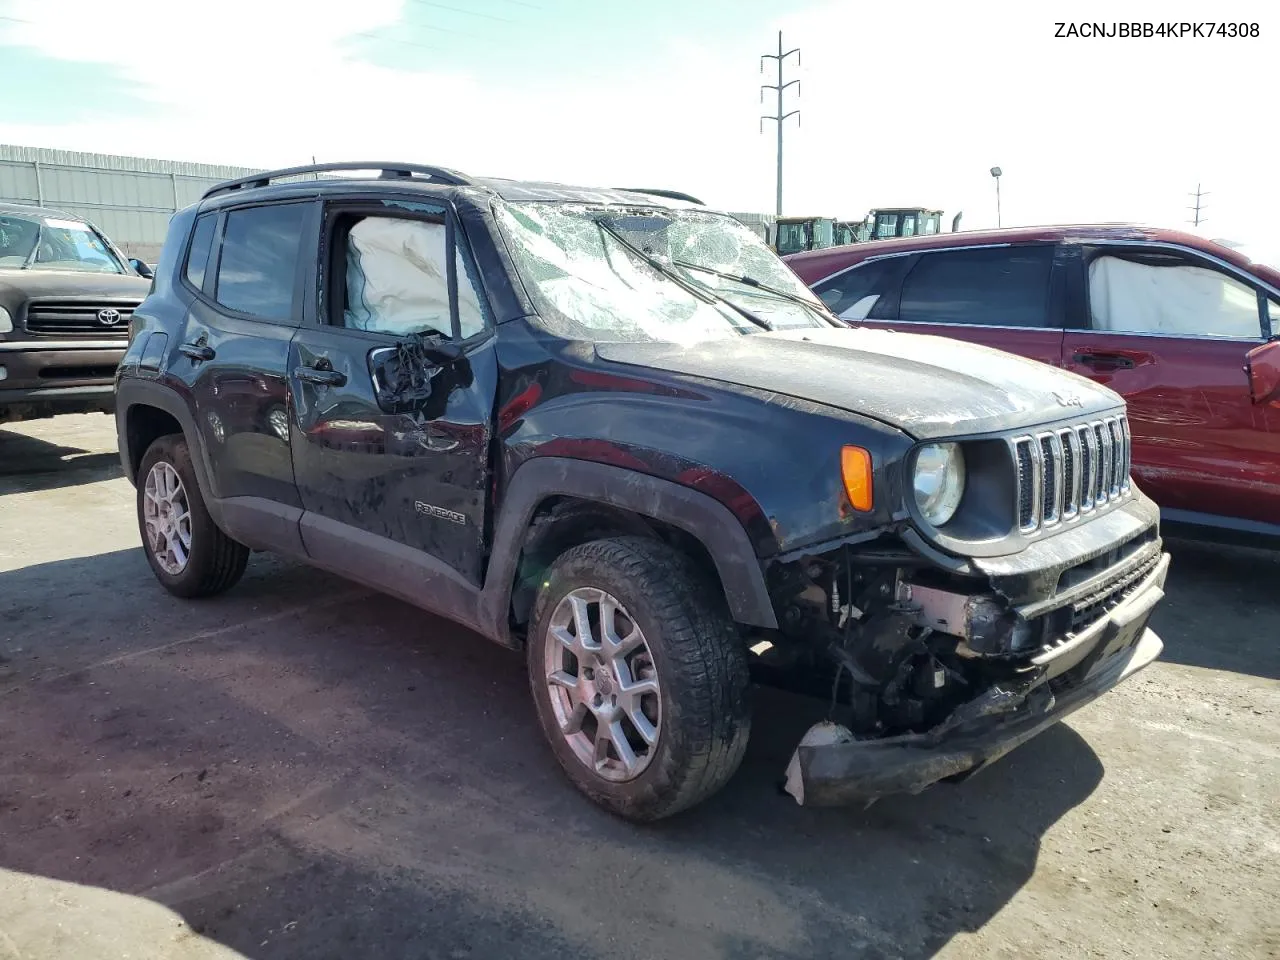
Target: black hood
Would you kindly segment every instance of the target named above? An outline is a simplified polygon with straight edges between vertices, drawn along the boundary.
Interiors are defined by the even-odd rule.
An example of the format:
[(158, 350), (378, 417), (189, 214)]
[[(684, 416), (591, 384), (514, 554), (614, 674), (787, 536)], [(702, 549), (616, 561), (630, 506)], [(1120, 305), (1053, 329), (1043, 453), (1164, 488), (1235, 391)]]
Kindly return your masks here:
[(994, 349), (945, 338), (876, 330), (823, 328), (764, 333), (683, 346), (669, 343), (610, 343), (597, 345), (598, 356), (608, 361), (660, 369), (706, 379), (739, 384), (836, 407), (885, 422), (918, 439), (1000, 432), (1095, 414), (1124, 406), (1122, 398), (1111, 390), (1075, 374)]
[(31, 298), (101, 298), (106, 300), (139, 302), (146, 297), (150, 287), (150, 281), (135, 275), (31, 269), (0, 269), (0, 305), (12, 308)]

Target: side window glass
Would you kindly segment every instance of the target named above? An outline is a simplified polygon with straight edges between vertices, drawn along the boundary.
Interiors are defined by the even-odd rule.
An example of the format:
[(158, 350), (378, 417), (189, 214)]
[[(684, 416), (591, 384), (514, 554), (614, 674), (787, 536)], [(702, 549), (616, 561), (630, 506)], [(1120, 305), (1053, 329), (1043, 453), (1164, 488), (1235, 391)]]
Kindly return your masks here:
[(1095, 256), (1088, 267), (1090, 312), (1093, 329), (1104, 331), (1258, 339), (1262, 331), (1257, 295), (1252, 287), (1211, 268), (1166, 255), (1130, 259), (1112, 255)]
[(865, 320), (878, 300), (878, 295), (874, 291), (886, 274), (890, 265), (890, 260), (878, 260), (858, 266), (814, 285), (814, 291), (833, 313), (845, 320)]
[(186, 280), (197, 290), (202, 289), (217, 220), (217, 213), (209, 213), (198, 217), (195, 223), (185, 269)]
[[(433, 333), (453, 336), (448, 283), (448, 249), (446, 228), (444, 222), (376, 216), (367, 216), (355, 221), (346, 232), (345, 241), (342, 323), (346, 327), (398, 335)], [(464, 339), (482, 331), (485, 322), (478, 290), (461, 250), (455, 247), (454, 256), (460, 335)]]
[(1050, 246), (1039, 248), (996, 248), (925, 254), (904, 281), (899, 310), (899, 320), (909, 322), (963, 324), (1017, 327), (1046, 327), (1049, 321), (1049, 293), (1053, 251)]
[(28, 260), (38, 241), (40, 227), (37, 220), (19, 216), (0, 216), (0, 267), (22, 267)]
[(291, 203), (231, 210), (227, 215), (217, 276), (215, 299), (228, 308), (265, 320), (286, 321), (293, 316), (295, 279), (307, 203)]
[(481, 332), (485, 326), (485, 315), (480, 292), (480, 279), (476, 268), (469, 255), (464, 255), (462, 246), (458, 243), (455, 250), (455, 256), (457, 276), (457, 296), (461, 338), (466, 339)]

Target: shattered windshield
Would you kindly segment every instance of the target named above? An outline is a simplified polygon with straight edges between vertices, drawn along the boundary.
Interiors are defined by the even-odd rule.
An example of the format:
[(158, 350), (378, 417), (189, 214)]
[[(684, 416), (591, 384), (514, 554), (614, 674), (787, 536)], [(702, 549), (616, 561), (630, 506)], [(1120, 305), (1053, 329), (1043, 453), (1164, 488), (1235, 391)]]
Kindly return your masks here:
[(693, 343), (703, 340), (746, 335), (769, 329), (826, 326), (832, 323), (824, 306), (753, 232), (728, 216), (701, 211), (533, 202), (496, 204), (495, 213), (519, 271), (544, 322), (557, 334), (576, 339)]

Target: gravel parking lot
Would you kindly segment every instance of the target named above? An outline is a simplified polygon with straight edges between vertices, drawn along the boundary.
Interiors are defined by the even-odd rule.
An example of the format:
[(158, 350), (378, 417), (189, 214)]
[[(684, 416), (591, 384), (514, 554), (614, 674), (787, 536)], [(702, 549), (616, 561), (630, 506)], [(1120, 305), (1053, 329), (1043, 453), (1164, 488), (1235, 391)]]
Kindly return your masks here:
[(0, 958), (461, 958), (470, 957), (1275, 958), (1280, 946), (1280, 554), (1173, 543), (1174, 569), (1155, 626), (1166, 641), (1165, 660), (969, 782), (856, 810), (802, 810), (775, 788), (795, 740), (820, 706), (761, 691), (755, 736), (742, 770), (724, 792), (687, 816), (642, 829), (594, 809), (563, 780), (536, 728), (519, 658), (448, 623), (313, 570), (258, 554), (239, 587), (216, 601), (179, 602), (155, 583), (138, 544), (132, 487), (120, 476), (110, 418), (87, 415), (0, 427)]

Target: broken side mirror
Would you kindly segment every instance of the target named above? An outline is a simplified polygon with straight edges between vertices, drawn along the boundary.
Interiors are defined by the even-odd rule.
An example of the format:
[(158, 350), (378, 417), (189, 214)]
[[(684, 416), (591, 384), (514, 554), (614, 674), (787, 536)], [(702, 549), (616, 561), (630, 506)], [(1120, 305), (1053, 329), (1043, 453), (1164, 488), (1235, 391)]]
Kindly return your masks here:
[(434, 338), (415, 338), (413, 342), (415, 349), (420, 350), (423, 357), (430, 362), (442, 366), (448, 366), (456, 363), (464, 359), (465, 354), (461, 346), (455, 341), (432, 337)]
[(1280, 340), (1273, 340), (1251, 350), (1246, 356), (1245, 371), (1248, 377), (1252, 402), (1257, 405), (1280, 399)]
[(382, 409), (390, 413), (417, 412), (432, 420), (442, 413), (450, 394), (455, 388), (471, 386), (472, 372), (469, 361), (460, 345), (438, 334), (416, 334), (403, 339), (396, 346), (376, 349), (368, 357), (377, 398)]

